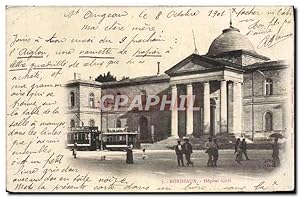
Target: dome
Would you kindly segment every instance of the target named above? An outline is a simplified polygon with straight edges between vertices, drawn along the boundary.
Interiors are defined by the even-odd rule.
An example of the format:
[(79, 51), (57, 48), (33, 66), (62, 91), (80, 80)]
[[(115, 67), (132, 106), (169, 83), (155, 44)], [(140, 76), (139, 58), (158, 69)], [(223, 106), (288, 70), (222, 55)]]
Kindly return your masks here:
[(240, 33), (239, 29), (238, 29), (231, 26), (228, 28), (223, 30), (223, 33), (214, 40), (210, 46), (207, 55), (213, 56), (226, 52), (238, 50), (244, 50), (256, 53), (252, 44), (248, 38)]

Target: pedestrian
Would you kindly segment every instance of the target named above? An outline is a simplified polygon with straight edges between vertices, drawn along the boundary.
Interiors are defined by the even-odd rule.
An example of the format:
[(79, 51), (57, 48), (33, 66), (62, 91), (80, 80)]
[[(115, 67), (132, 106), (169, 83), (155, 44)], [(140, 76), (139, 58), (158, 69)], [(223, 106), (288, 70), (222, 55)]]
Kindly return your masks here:
[(72, 154), (75, 160), (77, 156), (77, 143), (75, 142), (73, 147), (72, 150)]
[(240, 140), (236, 146), (237, 147), (236, 154), (236, 162), (240, 164), (241, 164), (242, 158), (242, 145)]
[[(237, 154), (239, 146), (240, 144), (240, 138), (237, 138), (234, 149), (235, 149), (234, 154), (234, 155)], [(237, 155), (236, 156), (235, 160), (237, 160)]]
[(188, 137), (184, 138), (184, 142), (185, 142), (183, 145), (183, 152), (185, 155), (186, 161), (187, 161), (186, 165), (188, 166), (190, 165), (194, 166), (194, 164), (190, 159), (191, 154), (193, 153), (192, 149), (192, 145), (190, 143), (188, 138), (186, 138)]
[(146, 149), (143, 149), (142, 158), (144, 161), (146, 158), (146, 151), (145, 153)]
[(246, 159), (247, 160), (251, 160), (248, 158), (247, 151), (247, 144), (245, 139), (244, 137), (241, 143), (241, 158), (243, 154), (245, 155)]
[(217, 142), (217, 139), (214, 139), (213, 142), (214, 142), (213, 153), (213, 161), (212, 166), (213, 166), (217, 167), (218, 155), (219, 146)]
[(277, 167), (280, 166), (279, 151), (279, 149), (278, 138), (275, 138), (274, 140), (274, 144), (272, 146), (272, 150), (273, 150), (272, 154), (273, 162), (273, 167)]
[(183, 156), (183, 149), (181, 143), (180, 139), (179, 141), (178, 139), (177, 144), (175, 148), (175, 152), (177, 157), (178, 166), (180, 167), (180, 166), (184, 167)]
[(133, 150), (133, 145), (132, 144), (130, 145), (126, 148), (126, 163), (129, 164), (133, 164), (133, 155), (132, 148)]
[(215, 146), (215, 144), (212, 140), (212, 137), (209, 137), (208, 140), (205, 145), (206, 151), (206, 152), (208, 155), (208, 157), (207, 166), (210, 167), (213, 165), (213, 161), (212, 156), (213, 158), (213, 151), (215, 150), (213, 150)]

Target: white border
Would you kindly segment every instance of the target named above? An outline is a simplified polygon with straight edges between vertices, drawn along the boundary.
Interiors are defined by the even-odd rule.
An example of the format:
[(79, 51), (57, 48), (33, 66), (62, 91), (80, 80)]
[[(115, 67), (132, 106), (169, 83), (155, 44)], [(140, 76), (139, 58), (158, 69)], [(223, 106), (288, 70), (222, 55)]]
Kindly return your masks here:
[[(0, 5), (1, 21), (0, 19), (1, 27), (1, 35), (0, 44), (2, 48), (2, 52), (0, 56), (1, 60), (2, 69), (0, 73), (1, 85), (1, 94), (0, 103), (3, 108), (0, 108), (1, 116), (0, 122), (2, 134), (0, 140), (0, 144), (2, 147), (0, 154), (0, 166), (1, 164), (0, 173), (1, 176), (0, 181), (0, 193), (1, 197), (7, 197), (10, 195), (6, 193), (5, 162), (5, 138), (6, 134), (5, 127), (5, 111), (6, 107), (5, 98), (6, 98), (5, 93), (6, 82), (5, 73), (5, 27), (5, 5), (40, 5), (44, 6), (51, 5), (67, 5), (71, 6), (80, 5), (82, 6), (87, 5), (92, 5), (96, 6), (107, 5), (111, 6), (120, 5), (148, 6), (163, 5), (188, 5), (211, 6), (215, 5), (220, 6), (225, 5), (294, 5), (298, 10), (298, 15), (296, 15), (296, 22), (299, 22), (299, 17), (300, 0), (265, 0), (261, 1), (257, 0), (252, 0), (244, 1), (245, 4), (240, 0), (211, 0), (207, 1), (187, 0), (153, 0), (149, 1), (135, 0), (89, 0), (79, 1), (71, 0), (73, 1), (61, 0), (46, 0), (42, 1), (34, 0), (0, 0), (1, 7)], [(265, 194), (258, 195), (253, 193), (253, 196), (260, 197), (264, 197), (267, 195)], [(299, 86), (297, 81), (297, 93), (300, 92)], [(297, 143), (299, 143), (299, 138), (300, 134), (297, 134)], [(63, 195), (55, 195), (55, 197), (60, 197), (67, 196), (62, 194)], [(299, 79), (299, 67), (297, 70), (297, 76)], [(298, 115), (297, 119), (297, 123), (300, 123), (300, 119)], [(166, 195), (151, 195), (156, 197), (164, 196)], [(133, 196), (131, 195), (113, 195), (116, 196)], [(299, 159), (299, 150), (297, 153), (297, 159)], [(201, 194), (200, 196), (203, 197), (209, 196)], [(299, 48), (297, 52), (297, 58), (299, 55)], [(300, 106), (298, 104), (297, 113)], [(110, 196), (101, 194), (100, 196)], [(181, 194), (177, 196), (186, 196)], [(237, 196), (241, 196), (241, 194), (236, 194)], [(68, 196), (75, 196), (77, 195), (66, 195)], [(296, 31), (300, 32), (298, 31), (299, 24)], [(211, 197), (218, 196), (216, 194)], [(230, 196), (233, 194), (229, 194), (226, 196)], [(299, 167), (296, 172), (299, 172)], [(44, 195), (36, 195), (39, 196), (46, 196)], [(219, 196), (225, 196), (223, 194)], [(33, 196), (31, 195), (25, 195), (28, 196)], [(167, 195), (170, 196), (175, 196), (173, 195)], [(297, 180), (297, 185), (299, 182)], [(298, 41), (297, 46), (298, 48)]]

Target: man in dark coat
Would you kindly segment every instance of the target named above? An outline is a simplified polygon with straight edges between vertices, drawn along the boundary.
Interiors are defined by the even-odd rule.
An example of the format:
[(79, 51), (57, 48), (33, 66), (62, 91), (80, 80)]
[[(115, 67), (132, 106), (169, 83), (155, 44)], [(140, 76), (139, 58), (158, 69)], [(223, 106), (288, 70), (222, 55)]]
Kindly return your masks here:
[(72, 154), (75, 160), (77, 156), (77, 143), (75, 142), (73, 147), (72, 150)]
[(216, 167), (217, 166), (218, 156), (218, 151), (220, 147), (219, 146), (217, 142), (217, 139), (213, 139), (214, 145), (212, 155), (213, 159), (212, 163), (213, 164), (211, 165)]
[(240, 146), (242, 155), (244, 154), (246, 158), (246, 160), (249, 160), (247, 153), (247, 144), (245, 140), (245, 138), (243, 138), (243, 139)]
[(181, 141), (179, 140), (178, 139), (177, 144), (175, 148), (175, 150), (177, 157), (178, 166), (180, 166), (180, 163), (184, 168), (183, 155), (183, 148), (181, 144)]
[(185, 143), (183, 145), (183, 152), (185, 155), (185, 156), (187, 163), (186, 165), (188, 166), (191, 165), (193, 166), (194, 164), (190, 159), (191, 154), (193, 153), (192, 149), (192, 145), (190, 143), (188, 138), (184, 138)]
[(214, 148), (216, 147), (214, 142), (213, 141), (212, 137), (209, 137), (207, 142), (205, 143), (206, 151), (207, 155), (208, 153), (208, 158), (207, 165), (208, 167), (212, 167), (213, 165), (213, 156)]
[(133, 146), (131, 143), (131, 145), (127, 147), (126, 152), (126, 163), (129, 164), (133, 164), (133, 153), (132, 148), (133, 150)]

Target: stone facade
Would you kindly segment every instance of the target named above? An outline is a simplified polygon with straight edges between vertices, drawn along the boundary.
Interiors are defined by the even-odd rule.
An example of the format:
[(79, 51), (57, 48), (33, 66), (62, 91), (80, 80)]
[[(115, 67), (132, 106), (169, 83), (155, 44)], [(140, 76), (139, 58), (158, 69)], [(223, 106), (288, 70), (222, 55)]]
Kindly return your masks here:
[[(71, 129), (73, 120), (74, 122), (73, 127), (86, 126), (101, 126), (100, 111), (100, 106), (99, 102), (101, 98), (101, 90), (100, 83), (88, 81), (78, 80), (78, 79), (68, 83), (66, 86), (67, 90), (66, 93), (68, 94), (66, 97), (68, 101), (67, 114), (67, 120)], [(72, 103), (72, 97), (73, 92), (75, 96), (73, 104)]]
[[(267, 137), (273, 132), (284, 133), (286, 128), (286, 113), (287, 79), (288, 65), (280, 61), (272, 61), (267, 57), (257, 54), (254, 50), (249, 40), (240, 34), (238, 29), (230, 27), (212, 43), (208, 54), (204, 55), (193, 54), (181, 61), (161, 75), (140, 77), (113, 82), (100, 83), (94, 81), (74, 80), (67, 83), (68, 102), (67, 113), (70, 124), (76, 127), (82, 125), (86, 126), (93, 125), (98, 126), (99, 130), (105, 131), (109, 128), (127, 127), (129, 131), (139, 131), (141, 142), (150, 142), (162, 140), (171, 136), (180, 137), (188, 135), (199, 137), (203, 135), (224, 135), (228, 134), (246, 137), (253, 140)], [(145, 100), (152, 95), (161, 97), (167, 95), (168, 100), (180, 102), (179, 97), (184, 94), (187, 98), (196, 97), (193, 106), (198, 110), (190, 110), (191, 104), (187, 102), (184, 110), (178, 110), (178, 105), (171, 109), (159, 110), (158, 105), (147, 110), (143, 109), (135, 109), (128, 111), (128, 106), (136, 96), (140, 96)], [(127, 104), (116, 110), (100, 111), (100, 98), (108, 95), (116, 96), (125, 95), (128, 99)], [(112, 100), (111, 105), (116, 105)]]

